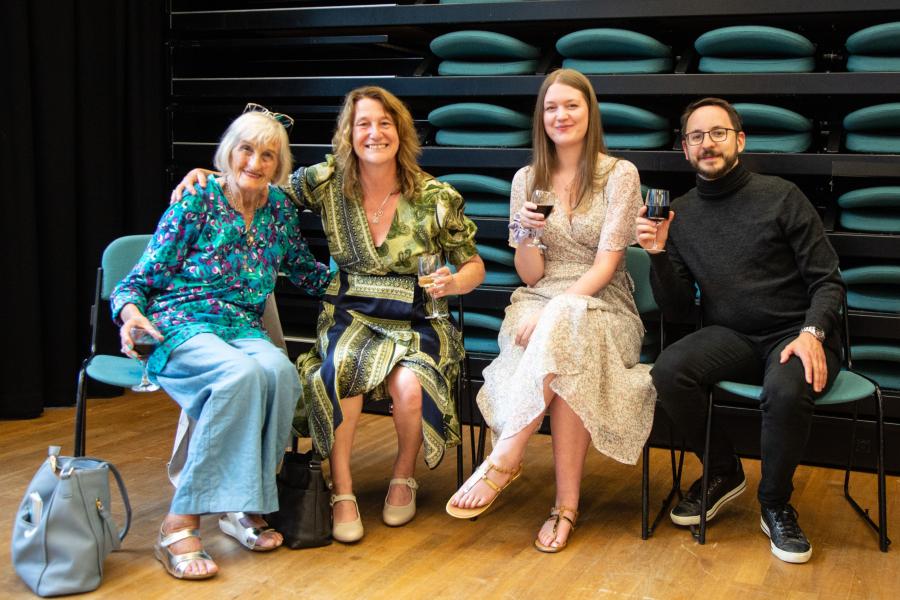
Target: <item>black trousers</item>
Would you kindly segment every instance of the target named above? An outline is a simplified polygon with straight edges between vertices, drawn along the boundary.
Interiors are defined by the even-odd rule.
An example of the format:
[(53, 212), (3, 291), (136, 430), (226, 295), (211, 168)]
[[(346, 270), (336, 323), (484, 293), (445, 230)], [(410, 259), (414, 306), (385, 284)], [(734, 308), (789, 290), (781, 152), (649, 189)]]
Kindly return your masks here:
[[(806, 383), (802, 361), (794, 355), (784, 364), (780, 364), (780, 353), (799, 333), (799, 326), (763, 336), (751, 336), (720, 326), (705, 327), (677, 341), (662, 352), (651, 371), (661, 407), (685, 437), (692, 450), (701, 458), (705, 439), (705, 421), (710, 387), (718, 381), (727, 380), (758, 385), (761, 380), (763, 389), (760, 407), (762, 411), (761, 444), (762, 474), (757, 497), (764, 507), (788, 503), (793, 490), (792, 477), (806, 447), (816, 396), (811, 384)], [(711, 436), (709, 467), (711, 475), (729, 473), (735, 468), (733, 445), (728, 435), (714, 420)], [(826, 391), (840, 370), (840, 349), (838, 337), (832, 334), (824, 345), (828, 372)]]

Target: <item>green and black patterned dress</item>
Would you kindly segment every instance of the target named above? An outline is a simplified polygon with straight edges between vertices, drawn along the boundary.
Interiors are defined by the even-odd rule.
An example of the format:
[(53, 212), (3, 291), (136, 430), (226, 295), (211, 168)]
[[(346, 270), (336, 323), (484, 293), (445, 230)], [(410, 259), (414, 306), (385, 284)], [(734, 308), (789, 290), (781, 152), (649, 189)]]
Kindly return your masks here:
[[(423, 173), (419, 179), (416, 197), (401, 197), (385, 242), (375, 247), (361, 202), (342, 196), (342, 176), (330, 155), (325, 162), (295, 171), (287, 191), (295, 202), (321, 216), (330, 252), (341, 270), (326, 291), (317, 325), (317, 346), (296, 361), (303, 389), (295, 421), (296, 430), (310, 434), (319, 453), (328, 456), (332, 448), (335, 428), (343, 421), (339, 399), (363, 394), (367, 400), (389, 399), (385, 378), (397, 364), (409, 368), (417, 375), (423, 390), (423, 429), (426, 464), (432, 469), (440, 463), (446, 449), (460, 443), (460, 428), (452, 395), (464, 353), (461, 336), (450, 319), (425, 319), (427, 297), (416, 283), (419, 254), (442, 252), (448, 262), (458, 266), (477, 255), (474, 240), (476, 227), (464, 214), (464, 199), (451, 187)], [(439, 299), (437, 304), (446, 310), (446, 299)]]

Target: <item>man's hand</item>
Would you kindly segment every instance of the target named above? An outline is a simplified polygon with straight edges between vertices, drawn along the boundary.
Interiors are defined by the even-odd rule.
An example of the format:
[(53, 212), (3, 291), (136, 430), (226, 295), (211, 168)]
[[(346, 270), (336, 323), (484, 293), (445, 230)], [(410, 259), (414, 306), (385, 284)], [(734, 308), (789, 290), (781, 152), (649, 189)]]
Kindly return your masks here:
[(798, 356), (804, 366), (806, 382), (812, 384), (814, 390), (817, 394), (824, 389), (827, 379), (827, 366), (822, 343), (811, 334), (806, 332), (801, 332), (799, 336), (785, 347), (780, 354), (780, 364), (786, 363), (792, 355)]
[(647, 251), (652, 253), (656, 253), (664, 251), (668, 235), (669, 227), (675, 215), (674, 211), (670, 209), (668, 219), (664, 221), (658, 222), (646, 218), (647, 206), (642, 206), (635, 220), (636, 224), (636, 236), (638, 244)]
[(521, 322), (515, 336), (515, 343), (523, 347), (527, 347), (531, 336), (539, 320), (543, 310), (535, 311), (535, 312)]

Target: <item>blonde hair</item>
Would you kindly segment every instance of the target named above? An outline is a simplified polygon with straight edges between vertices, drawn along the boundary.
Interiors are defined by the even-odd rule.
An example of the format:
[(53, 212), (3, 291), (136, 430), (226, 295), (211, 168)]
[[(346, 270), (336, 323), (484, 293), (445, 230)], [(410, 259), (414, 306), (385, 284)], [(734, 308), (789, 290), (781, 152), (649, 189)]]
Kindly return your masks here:
[(545, 97), (550, 86), (557, 83), (574, 88), (581, 93), (588, 107), (588, 124), (578, 168), (573, 184), (576, 201), (572, 208), (573, 212), (583, 212), (589, 208), (591, 196), (595, 190), (604, 187), (616, 161), (602, 173), (596, 173), (599, 155), (607, 152), (602, 129), (602, 124), (596, 95), (589, 80), (581, 73), (575, 70), (563, 68), (550, 73), (543, 82), (538, 94), (533, 118), (532, 137), (533, 156), (532, 163), (533, 178), (530, 187), (527, 191), (529, 199), (535, 189), (552, 189), (552, 174), (558, 167), (555, 145), (546, 132), (543, 118)]
[(227, 175), (232, 175), (231, 158), (232, 151), (243, 141), (257, 145), (275, 144), (278, 163), (271, 183), (278, 185), (286, 185), (292, 171), (293, 161), (290, 149), (287, 132), (282, 124), (273, 118), (260, 112), (247, 112), (238, 117), (231, 123), (222, 136), (214, 156), (214, 165), (217, 170)]
[(422, 171), (417, 162), (421, 149), (412, 116), (405, 104), (389, 91), (377, 86), (364, 86), (350, 91), (345, 98), (332, 141), (335, 160), (343, 175), (343, 195), (348, 198), (362, 199), (362, 191), (359, 179), (359, 162), (353, 148), (353, 129), (356, 105), (359, 100), (366, 98), (378, 101), (392, 120), (398, 132), (399, 146), (397, 157), (397, 174), (400, 192), (408, 198), (414, 197), (417, 186), (417, 177)]

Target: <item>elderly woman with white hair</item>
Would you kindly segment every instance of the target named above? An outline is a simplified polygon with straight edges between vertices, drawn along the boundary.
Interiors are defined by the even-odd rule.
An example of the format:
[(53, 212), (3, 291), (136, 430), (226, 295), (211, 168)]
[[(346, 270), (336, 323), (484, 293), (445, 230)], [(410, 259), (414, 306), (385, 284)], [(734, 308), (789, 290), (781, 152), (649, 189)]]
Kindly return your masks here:
[(260, 515), (278, 510), (275, 474), (287, 443), (300, 387), (297, 371), (286, 355), (269, 340), (260, 322), (267, 296), (273, 291), (279, 272), (284, 272), (293, 283), (310, 295), (321, 296), (332, 278), (327, 266), (315, 261), (300, 233), (298, 208), (275, 186), (285, 184), (293, 168), (286, 129), (291, 119), (253, 104), (228, 127), (216, 151), (215, 164), (224, 176), (210, 181), (204, 191), (192, 190), (167, 209), (138, 264), (111, 294), (113, 315), (119, 324), (123, 352), (135, 358), (136, 329), (146, 331), (159, 342), (149, 357), (148, 368), (164, 389), (196, 423), (185, 462), (169, 511), (160, 528), (155, 554), (170, 574), (178, 579), (205, 579), (216, 574), (218, 567), (203, 549), (199, 537), (200, 515), (221, 512), (219, 527), (250, 550), (273, 550), (283, 542), (280, 534), (269, 528)]

